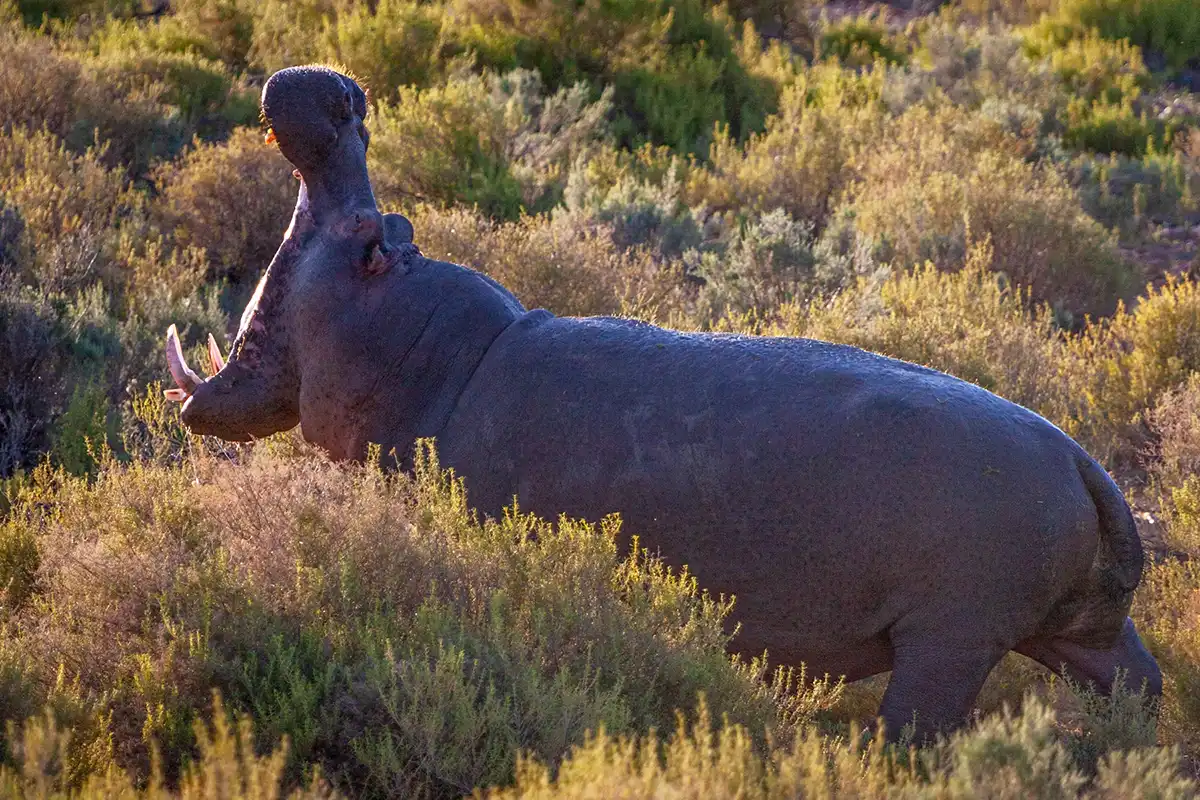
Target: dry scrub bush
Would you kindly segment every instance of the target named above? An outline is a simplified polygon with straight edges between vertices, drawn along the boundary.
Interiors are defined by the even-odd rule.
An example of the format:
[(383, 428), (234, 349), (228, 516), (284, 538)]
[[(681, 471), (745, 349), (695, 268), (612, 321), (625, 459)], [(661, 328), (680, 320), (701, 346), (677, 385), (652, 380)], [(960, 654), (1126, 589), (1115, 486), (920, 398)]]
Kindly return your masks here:
[(101, 152), (90, 150), (81, 155), (72, 154), (54, 135), (17, 128), (0, 137), (0, 193), (22, 222), (22, 243), (26, 251), (23, 271), (25, 279), (48, 292), (78, 290), (101, 278), (111, 287), (122, 283), (122, 277), (114, 271), (115, 229), (125, 221), (142, 213), (142, 198), (129, 187), (124, 175), (101, 164)]
[(1129, 287), (1128, 268), (1120, 258), (1111, 235), (1082, 212), (1077, 194), (1052, 167), (1023, 161), (1027, 145), (986, 120), (949, 107), (933, 112), (914, 108), (895, 121), (879, 145), (863, 153), (859, 179), (849, 192), (849, 206), (859, 230), (891, 246), (895, 260), (901, 267), (930, 260), (946, 269), (960, 263), (971, 241), (989, 239), (994, 252), (992, 268), (1031, 290), (1035, 299), (1050, 301), (1074, 312), (1110, 312)]
[(1161, 487), (1168, 489), (1181, 486), (1190, 476), (1200, 476), (1200, 372), (1192, 372), (1186, 383), (1162, 393), (1153, 408), (1148, 420), (1157, 440), (1153, 453), (1152, 470)]
[(619, 738), (602, 731), (590, 737), (585, 745), (576, 749), (554, 774), (531, 758), (522, 760), (514, 788), (475, 794), (495, 800), (561, 800), (619, 797), (628, 800), (670, 797), (727, 800), (769, 800), (802, 797), (1006, 798), (1121, 798), (1135, 796), (1183, 799), (1197, 791), (1197, 784), (1182, 774), (1177, 751), (1146, 748), (1107, 753), (1100, 759), (1094, 782), (1090, 786), (1061, 739), (1053, 712), (1037, 698), (1030, 698), (1019, 715), (1006, 710), (926, 751), (903, 757), (885, 747), (880, 738), (830, 741), (806, 729), (790, 748), (779, 748), (764, 758), (743, 728), (727, 725), (714, 733), (707, 710), (702, 708), (691, 727), (681, 715), (669, 740)]
[(527, 308), (544, 307), (557, 314), (581, 316), (620, 313), (631, 304), (649, 308), (665, 300), (677, 290), (677, 276), (639, 250), (623, 250), (613, 244), (611, 229), (601, 225), (579, 224), (568, 218), (553, 221), (538, 217), (524, 217), (518, 222), (495, 224), (477, 214), (463, 210), (442, 211), (424, 206), (415, 213), (416, 242), (429, 257), (461, 263), (486, 273), (511, 290)]
[[(1158, 786), (1194, 791), (1179, 775), (1177, 752), (1139, 749), (1153, 727), (1132, 702), (1085, 699), (1079, 731), (1062, 731), (1038, 699), (1027, 700), (1020, 716), (1002, 713), (919, 755), (888, 751), (880, 739), (824, 738), (811, 726), (834, 710), (841, 687), (781, 672), (769, 688), (763, 663), (730, 662), (722, 622), (730, 606), (701, 594), (692, 576), (672, 573), (643, 551), (621, 557), (617, 525), (545, 524), (517, 512), (479, 525), (466, 511), (464, 488), (423, 451), (413, 478), (282, 453), (291, 446), (280, 441), (238, 451), (233, 462), (196, 455), (177, 468), (107, 463), (93, 484), (41, 467), (0, 526), (0, 579), (9, 588), (0, 658), (0, 690), (23, 699), (0, 708), (18, 726), (48, 704), (68, 744), (46, 723), (28, 722), (2, 779), (37, 798), (41, 787), (179, 786), (187, 797), (198, 780), (261, 790), (304, 783), (313, 765), (338, 789), (357, 796), (452, 796), (517, 780), (508, 796), (653, 797), (670, 790), (686, 796), (790, 797), (814, 791), (919, 797), (1074, 797), (1096, 763), (1095, 796), (1113, 797)], [(224, 734), (222, 707), (213, 708), (215, 741), (203, 732), (214, 689), (234, 709), (255, 719), (254, 746), (244, 725), (235, 739)], [(653, 738), (635, 739), (674, 722), (679, 728), (660, 755)], [(198, 741), (200, 760), (189, 770), (181, 762)], [(283, 741), (287, 749), (264, 759), (251, 756)], [(702, 694), (704, 698), (691, 727), (681, 722)], [(161, 773), (148, 756), (152, 743), (162, 752)], [(775, 730), (774, 747), (764, 750), (763, 729)], [(545, 768), (567, 757), (553, 782)]]
[(161, 98), (162, 87), (156, 84), (144, 85), (125, 91), (109, 82), (87, 61), (57, 52), (45, 39), (24, 35), (0, 26), (0, 48), (6, 55), (0, 62), (0, 132), (6, 132), (17, 126), (47, 130), (65, 141), (78, 153), (95, 144), (105, 144), (103, 151), (106, 165), (123, 167), (133, 175), (145, 169), (154, 157), (169, 152), (176, 134)]
[(985, 245), (974, 248), (959, 271), (947, 274), (928, 264), (913, 271), (897, 273), (884, 281), (863, 279), (827, 301), (784, 306), (768, 324), (754, 324), (753, 318), (731, 318), (725, 325), (776, 335), (798, 335), (845, 343), (946, 371), (1033, 409), (1069, 428), (1073, 414), (1073, 399), (1060, 371), (1070, 366), (1070, 355), (1047, 308), (1031, 309), (1025, 294), (997, 277), (991, 269), (991, 252)]
[(510, 779), (518, 747), (550, 762), (600, 724), (615, 732), (638, 732), (669, 723), (675, 708), (690, 708), (702, 689), (713, 708), (756, 733), (803, 723), (836, 699), (836, 686), (820, 682), (800, 688), (787, 673), (775, 678), (789, 695), (768, 687), (762, 662), (732, 664), (724, 652), (727, 604), (701, 595), (693, 577), (672, 573), (644, 552), (618, 557), (616, 524), (595, 527), (563, 521), (553, 528), (519, 513), (480, 525), (466, 514), (464, 490), (427, 457), (419, 460), (416, 480), (314, 459), (271, 455), (269, 446), (236, 456), (243, 466), (197, 455), (175, 470), (139, 461), (127, 469), (108, 462), (92, 485), (42, 468), (14, 506), (0, 536), (2, 579), (24, 574), (25, 592), (9, 597), (7, 640), (28, 658), (33, 685), (52, 686), (61, 666), (82, 712), (110, 722), (77, 732), (87, 753), (111, 740), (112, 759), (138, 776), (149, 775), (151, 743), (161, 747), (166, 775), (173, 780), (214, 687), (231, 705), (254, 714), (261, 744), (290, 739), (289, 777), (313, 762), (343, 789), (371, 794), (458, 793)]
[(57, 315), (45, 296), (32, 290), (13, 289), (0, 282), (0, 476), (8, 476), (25, 463), (30, 454), (46, 449), (49, 419), (44, 410), (58, 403), (63, 389), (62, 363), (64, 354), (60, 352)]
[(922, 103), (947, 101), (967, 109), (1006, 109), (1021, 120), (1022, 127), (1032, 125), (1025, 133), (1034, 133), (1062, 97), (1060, 86), (1053, 73), (1027, 56), (1024, 41), (1014, 30), (1000, 26), (976, 28), (956, 23), (952, 15), (939, 15), (917, 27), (919, 46), (912, 59), (919, 68), (890, 69), (887, 73), (883, 96), (894, 113)]
[(237, 283), (253, 281), (270, 260), (279, 245), (294, 206), (298, 184), (292, 174), (292, 168), (275, 147), (264, 144), (262, 137), (254, 128), (239, 129), (228, 141), (218, 144), (195, 143), (193, 149), (179, 159), (159, 165), (152, 174), (161, 194), (151, 209), (155, 224), (181, 247), (202, 247), (208, 252), (211, 279), (227, 278)]
[(1085, 402), (1079, 413), (1081, 431), (1105, 452), (1123, 451), (1125, 460), (1145, 446), (1147, 414), (1166, 392), (1183, 386), (1192, 374), (1200, 370), (1200, 284), (1190, 280), (1172, 277), (1159, 287), (1151, 285), (1131, 312), (1121, 307), (1112, 318), (1095, 322), (1072, 339), (1072, 351), (1089, 366), (1086, 372), (1072, 391)]
[[(1164, 695), (1160, 720), (1160, 741), (1177, 745), (1192, 753), (1200, 742), (1200, 565), (1195, 559), (1183, 561), (1172, 558), (1148, 566), (1135, 600), (1132, 616), (1147, 645), (1158, 661), (1164, 677)], [(1168, 541), (1176, 538), (1173, 532), (1168, 530)]]
[(1167, 544), (1173, 551), (1184, 553), (1193, 558), (1200, 555), (1200, 372), (1192, 372), (1186, 384), (1163, 393), (1148, 416), (1151, 429), (1156, 438), (1151, 453), (1150, 469), (1167, 527)]
[(694, 316), (702, 323), (728, 315), (778, 307), (814, 295), (819, 271), (828, 264), (819, 264), (811, 224), (795, 221), (781, 209), (777, 209), (741, 226), (736, 226), (720, 245), (700, 254), (697, 262), (694, 253), (686, 253), (685, 260), (693, 273), (705, 282), (698, 294)]
[[(274, 800), (284, 796), (283, 784), (287, 745), (286, 740), (270, 754), (259, 756), (256, 752), (252, 721), (242, 714), (232, 725), (218, 696), (214, 698), (211, 728), (199, 720), (193, 728), (200, 756), (187, 769), (176, 792), (171, 792), (157, 771), (144, 786), (127, 772), (115, 767), (77, 781), (63, 768), (70, 760), (72, 730), (64, 729), (53, 713), (28, 719), (19, 728), (11, 722), (8, 737), (15, 765), (0, 765), (0, 794), (15, 800), (46, 800), (63, 797), (163, 800), (174, 797), (184, 800)], [(315, 776), (307, 785), (285, 795), (292, 800), (331, 798), (337, 796)]]

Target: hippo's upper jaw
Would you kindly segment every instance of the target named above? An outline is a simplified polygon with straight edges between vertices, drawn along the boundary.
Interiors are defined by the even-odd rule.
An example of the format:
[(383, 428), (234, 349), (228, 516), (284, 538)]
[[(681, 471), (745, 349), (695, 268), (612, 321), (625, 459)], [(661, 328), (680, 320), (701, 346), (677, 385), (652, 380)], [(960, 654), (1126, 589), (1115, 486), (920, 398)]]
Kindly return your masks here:
[(333, 218), (355, 213), (377, 215), (378, 211), (367, 173), (365, 156), (370, 137), (364, 123), (367, 112), (365, 93), (353, 79), (326, 67), (302, 66), (285, 69), (273, 74), (264, 87), (262, 95), (263, 115), (280, 150), (297, 169), (307, 187), (312, 214), (318, 227)]

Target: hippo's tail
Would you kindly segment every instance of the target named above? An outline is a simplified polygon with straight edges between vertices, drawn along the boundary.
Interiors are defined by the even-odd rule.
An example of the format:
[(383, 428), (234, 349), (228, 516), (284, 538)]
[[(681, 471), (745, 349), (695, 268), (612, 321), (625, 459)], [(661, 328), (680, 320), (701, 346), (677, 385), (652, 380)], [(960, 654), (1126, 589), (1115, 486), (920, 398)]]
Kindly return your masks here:
[(1132, 512), (1121, 491), (1104, 468), (1085, 453), (1077, 460), (1082, 480), (1096, 507), (1098, 518), (1098, 545), (1092, 568), (1088, 576), (1060, 605), (1057, 616), (1057, 635), (1086, 646), (1109, 647), (1119, 634), (1129, 611), (1134, 591), (1141, 581), (1145, 557)]
[(1080, 466), (1081, 476), (1096, 505), (1099, 517), (1100, 549), (1097, 560), (1112, 596), (1124, 598), (1130, 596), (1140, 583), (1144, 566), (1144, 552), (1132, 512), (1121, 491), (1105, 469), (1089, 457)]

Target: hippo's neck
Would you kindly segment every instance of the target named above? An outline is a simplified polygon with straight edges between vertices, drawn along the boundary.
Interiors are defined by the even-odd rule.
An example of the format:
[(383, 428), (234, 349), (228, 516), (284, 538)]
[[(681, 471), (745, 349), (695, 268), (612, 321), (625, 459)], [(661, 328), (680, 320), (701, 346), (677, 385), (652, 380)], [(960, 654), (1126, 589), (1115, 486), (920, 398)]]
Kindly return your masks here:
[(384, 385), (363, 403), (360, 414), (364, 443), (381, 444), (385, 456), (394, 450), (402, 468), (408, 468), (416, 439), (439, 436), (463, 390), (492, 345), (502, 332), (527, 312), (518, 300), (494, 280), (466, 267), (422, 258), (418, 260), (398, 288), (405, 317), (402, 329), (380, 334), (392, 338)]

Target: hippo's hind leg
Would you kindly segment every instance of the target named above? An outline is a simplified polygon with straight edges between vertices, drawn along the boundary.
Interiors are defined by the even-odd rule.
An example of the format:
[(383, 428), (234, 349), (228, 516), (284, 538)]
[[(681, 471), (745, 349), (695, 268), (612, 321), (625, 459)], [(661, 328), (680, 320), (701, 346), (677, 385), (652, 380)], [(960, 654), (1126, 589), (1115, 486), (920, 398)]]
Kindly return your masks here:
[(966, 720), (988, 675), (1008, 649), (997, 644), (961, 643), (945, 637), (893, 637), (893, 670), (880, 707), (889, 740), (897, 740), (906, 725), (915, 725), (915, 744), (939, 732), (947, 732), (963, 724)]
[(1055, 673), (1067, 676), (1084, 687), (1094, 684), (1097, 689), (1111, 694), (1117, 669), (1125, 670), (1125, 688), (1136, 693), (1144, 687), (1147, 699), (1156, 699), (1162, 695), (1162, 676), (1156, 661), (1142, 643), (1131, 619), (1126, 618), (1116, 643), (1109, 649), (1091, 648), (1062, 638), (1040, 637), (1021, 642), (1014, 649), (1020, 653), (1034, 659)]

